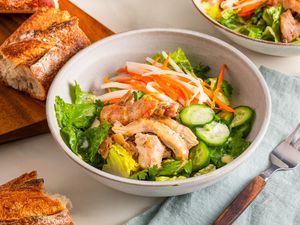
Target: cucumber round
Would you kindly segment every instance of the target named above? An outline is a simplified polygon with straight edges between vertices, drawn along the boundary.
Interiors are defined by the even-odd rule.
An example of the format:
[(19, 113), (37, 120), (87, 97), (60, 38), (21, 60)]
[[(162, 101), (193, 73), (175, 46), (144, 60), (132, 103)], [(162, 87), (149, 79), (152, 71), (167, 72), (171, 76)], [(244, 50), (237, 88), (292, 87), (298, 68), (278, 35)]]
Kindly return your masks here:
[(199, 144), (194, 147), (190, 150), (189, 159), (193, 160), (192, 161), (192, 170), (195, 171), (193, 172), (198, 171), (208, 165), (210, 161), (210, 157), (209, 150), (205, 143), (204, 142), (200, 142)]
[(208, 123), (212, 121), (214, 117), (215, 113), (214, 112), (209, 106), (202, 104), (194, 104), (184, 108), (180, 113), (180, 119), (183, 124), (187, 126), (200, 126)]
[(240, 106), (235, 108), (234, 117), (230, 125), (230, 128), (233, 128), (239, 126), (248, 122), (254, 117), (254, 110), (247, 106)]
[(234, 115), (232, 112), (224, 111), (222, 111), (217, 114), (226, 125), (229, 125), (233, 119)]
[(222, 101), (224, 104), (229, 105), (230, 105), (230, 103), (229, 98), (225, 96), (222, 92), (219, 92), (217, 96), (218, 96), (218, 99)]
[(230, 131), (228, 127), (224, 124), (213, 121), (213, 122), (210, 123), (205, 125), (204, 127), (198, 127), (195, 129), (197, 137), (204, 141), (207, 144), (211, 146), (219, 146), (224, 144), (227, 140), (230, 134)]

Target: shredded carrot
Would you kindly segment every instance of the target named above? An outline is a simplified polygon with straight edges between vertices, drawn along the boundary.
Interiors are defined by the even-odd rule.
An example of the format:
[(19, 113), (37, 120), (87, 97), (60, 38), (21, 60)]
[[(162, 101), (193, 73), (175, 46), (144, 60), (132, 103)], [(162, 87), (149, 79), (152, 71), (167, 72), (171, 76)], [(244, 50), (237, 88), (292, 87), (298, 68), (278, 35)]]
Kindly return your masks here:
[(106, 104), (107, 103), (115, 104), (113, 103), (118, 103), (120, 100), (120, 98), (113, 98), (115, 99), (111, 99), (103, 102)]
[(139, 74), (131, 73), (128, 74), (132, 75), (132, 78), (138, 80), (142, 81), (146, 83), (153, 81), (150, 77), (143, 76)]
[[(234, 109), (227, 105), (217, 98), (216, 99), (215, 101), (218, 106), (222, 109), (229, 112), (235, 112), (235, 110)], [(209, 98), (213, 99), (214, 97), (214, 93), (210, 90), (204, 86), (203, 85), (203, 89), (206, 95), (208, 95)]]
[(107, 75), (105, 76), (103, 76), (103, 82), (106, 83), (112, 82), (113, 81), (109, 79)]
[(248, 2), (250, 3), (246, 5), (241, 7), (241, 9), (237, 14), (238, 16), (245, 17), (250, 15), (259, 7), (264, 3), (267, 1), (265, 0), (259, 0), (252, 2), (254, 0), (246, 0), (238, 2), (237, 6)]
[(210, 88), (210, 85), (207, 83), (203, 81), (202, 84), (203, 85), (209, 88)]
[(160, 59), (160, 56), (158, 56), (154, 61), (152, 64), (154, 66), (157, 64)]
[(214, 92), (214, 95), (213, 100), (211, 106), (212, 108), (216, 108), (215, 107), (216, 100), (221, 89), (221, 87), (223, 79), (223, 75), (225, 70), (225, 66), (227, 65), (223, 64), (222, 64), (220, 72), (218, 78), (216, 88)]
[(165, 70), (168, 69), (169, 59), (170, 61), (170, 53), (167, 58), (164, 62), (162, 68), (163, 69)]
[(154, 80), (161, 88), (165, 94), (171, 98), (176, 101), (178, 99), (178, 95), (174, 89), (171, 88), (173, 87), (168, 86), (166, 82), (164, 82), (160, 77), (153, 75), (155, 76), (151, 76)]
[(168, 76), (164, 76), (165, 75), (161, 76), (161, 79), (166, 81), (164, 82), (168, 82), (171, 86), (173, 86), (174, 89), (179, 90), (182, 94), (183, 99), (187, 102), (190, 98), (191, 97), (189, 93), (189, 92), (185, 86), (178, 82), (172, 79), (171, 80)]
[(118, 74), (123, 73), (127, 73), (128, 71), (127, 66), (123, 67), (125, 68), (121, 68), (116, 71)]

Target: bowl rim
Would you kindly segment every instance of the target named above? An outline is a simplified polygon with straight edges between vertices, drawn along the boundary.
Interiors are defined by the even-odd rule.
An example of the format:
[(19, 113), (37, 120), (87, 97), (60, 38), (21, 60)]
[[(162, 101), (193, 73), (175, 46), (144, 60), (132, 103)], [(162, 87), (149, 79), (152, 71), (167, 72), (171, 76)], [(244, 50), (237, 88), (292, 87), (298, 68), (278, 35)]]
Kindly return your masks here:
[[(112, 181), (135, 186), (169, 187), (173, 186), (190, 185), (196, 183), (207, 183), (223, 176), (238, 167), (242, 162), (246, 161), (255, 150), (261, 142), (267, 130), (271, 115), (271, 98), (268, 87), (261, 73), (252, 61), (239, 50), (225, 42), (209, 35), (194, 31), (182, 29), (166, 28), (150, 28), (146, 29), (133, 30), (112, 35), (96, 42), (81, 51), (69, 60), (62, 68), (54, 79), (49, 90), (46, 103), (46, 112), (48, 125), (52, 135), (56, 141), (68, 157), (85, 169), (93, 174)], [(191, 177), (183, 180), (165, 181), (143, 181), (117, 176), (103, 171), (92, 166), (85, 162), (72, 152), (72, 151), (64, 142), (60, 134), (54, 110), (55, 91), (56, 87), (61, 83), (60, 81), (67, 73), (69, 67), (75, 62), (89, 54), (89, 52), (116, 39), (123, 38), (130, 35), (152, 33), (152, 32), (167, 33), (171, 33), (175, 35), (188, 35), (202, 39), (208, 40), (223, 46), (246, 62), (250, 67), (262, 87), (265, 96), (266, 106), (265, 116), (263, 120), (261, 128), (248, 148), (238, 157), (230, 163), (208, 174), (195, 177)]]
[(230, 29), (221, 24), (207, 15), (207, 14), (204, 10), (201, 5), (201, 1), (203, 0), (192, 0), (193, 3), (195, 7), (204, 17), (205, 18), (219, 28), (230, 33), (242, 38), (244, 38), (250, 41), (252, 41), (264, 44), (279, 46), (291, 47), (300, 47), (300, 44), (296, 44), (279, 42), (275, 42), (251, 38), (243, 34), (241, 34)]

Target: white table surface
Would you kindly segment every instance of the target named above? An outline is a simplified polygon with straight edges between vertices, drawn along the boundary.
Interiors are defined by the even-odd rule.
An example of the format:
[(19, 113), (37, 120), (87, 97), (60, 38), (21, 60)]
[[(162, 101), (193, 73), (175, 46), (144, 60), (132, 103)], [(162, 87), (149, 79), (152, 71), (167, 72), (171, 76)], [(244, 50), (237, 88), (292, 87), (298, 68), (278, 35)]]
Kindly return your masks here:
[[(72, 214), (75, 224), (91, 225), (95, 224), (109, 225), (122, 224), (132, 217), (142, 212), (149, 207), (163, 200), (158, 198), (147, 198), (128, 195), (108, 188), (89, 177), (69, 159), (58, 147), (50, 134), (39, 136), (3, 145), (0, 146), (0, 184), (27, 171), (38, 170), (40, 176), (45, 178), (46, 187), (48, 191), (52, 193), (57, 192), (67, 196), (73, 201), (73, 207)], [(71, 0), (77, 5), (100, 21), (114, 31), (119, 32), (135, 29), (151, 27), (169, 27), (191, 29), (212, 35), (228, 41), (224, 36), (219, 33), (201, 17), (194, 7), (191, 0), (153, 0), (149, 1), (143, 0)], [(300, 57), (284, 58), (274, 57), (258, 54), (237, 46), (242, 51), (255, 62), (257, 66), (262, 64), (289, 74), (300, 76)]]

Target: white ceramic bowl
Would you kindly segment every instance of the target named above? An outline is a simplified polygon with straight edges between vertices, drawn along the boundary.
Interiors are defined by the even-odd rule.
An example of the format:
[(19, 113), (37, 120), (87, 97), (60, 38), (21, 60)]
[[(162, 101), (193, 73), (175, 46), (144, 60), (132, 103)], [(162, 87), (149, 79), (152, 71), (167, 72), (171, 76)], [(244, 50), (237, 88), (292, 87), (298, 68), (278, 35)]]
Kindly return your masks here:
[(277, 43), (270, 41), (260, 40), (248, 37), (248, 36), (238, 33), (222, 25), (207, 15), (201, 4), (201, 0), (193, 0), (194, 5), (195, 5), (198, 10), (202, 15), (205, 18), (215, 27), (222, 33), (230, 39), (236, 43), (244, 47), (253, 51), (269, 55), (278, 56), (295, 56), (300, 55), (300, 44), (278, 43)]
[[(82, 51), (70, 60), (57, 75), (50, 88), (47, 101), (47, 120), (52, 134), (66, 154), (90, 175), (100, 182), (115, 189), (136, 195), (149, 196), (170, 196), (183, 194), (195, 191), (212, 184), (221, 179), (235, 169), (248, 158), (253, 153), (265, 134), (269, 121), (271, 108), (270, 97), (267, 86), (261, 74), (256, 67), (248, 58), (235, 48), (224, 42), (213, 37), (200, 33), (191, 31), (174, 29), (144, 29), (114, 35), (97, 42)], [(224, 77), (233, 85), (236, 94), (233, 99), (234, 105), (243, 104), (253, 107), (256, 111), (257, 117), (249, 137), (252, 143), (246, 151), (231, 163), (213, 172), (206, 175), (190, 178), (183, 180), (158, 182), (148, 181), (141, 181), (129, 179), (117, 176), (104, 172), (89, 165), (79, 158), (70, 150), (61, 137), (55, 114), (54, 107), (55, 96), (61, 96), (66, 102), (71, 102), (69, 85), (77, 81), (84, 90), (89, 90), (96, 84), (101, 84), (103, 75), (111, 74), (119, 68), (124, 66), (126, 61), (138, 61), (143, 62), (146, 56), (150, 56), (162, 50), (173, 51), (180, 47), (182, 48), (193, 63), (202, 63), (211, 66), (212, 70), (212, 74), (217, 74), (223, 62), (229, 67)]]

